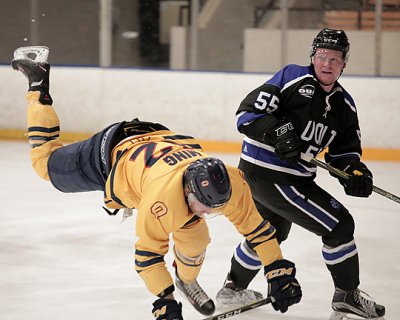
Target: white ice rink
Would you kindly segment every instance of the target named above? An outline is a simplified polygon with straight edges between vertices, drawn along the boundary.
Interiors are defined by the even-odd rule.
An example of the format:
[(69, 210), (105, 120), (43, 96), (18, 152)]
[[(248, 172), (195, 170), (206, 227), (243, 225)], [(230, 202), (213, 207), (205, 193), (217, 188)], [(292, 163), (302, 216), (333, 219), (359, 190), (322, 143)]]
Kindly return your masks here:
[[(134, 270), (135, 216), (121, 223), (121, 215), (110, 217), (102, 209), (102, 193), (63, 194), (52, 187), (50, 183), (40, 179), (32, 169), (29, 158), (29, 147), (27, 143), (0, 141), (0, 195), (1, 199), (0, 234), (0, 320), (69, 320), (152, 319), (151, 304), (155, 299), (146, 289), (141, 279)], [(367, 199), (359, 199), (345, 196), (339, 183), (320, 168), (317, 181), (339, 199), (349, 209), (356, 221), (356, 238), (361, 264), (361, 288), (385, 306), (387, 310), (386, 320), (400, 320), (400, 241), (398, 232), (400, 224), (400, 204), (376, 194)], [(271, 306), (265, 306), (237, 316), (231, 319), (261, 319), (265, 320), (286, 319), (299, 320), (328, 319), (331, 311), (330, 304), (333, 291), (332, 281), (322, 259), (320, 238), (294, 225), (290, 237), (282, 246), (285, 257), (295, 262), (297, 266), (297, 276), (303, 288), (303, 298), (300, 304), (293, 307), (285, 314), (276, 313)], [(221, 286), (229, 268), (232, 251), (241, 238), (225, 217), (218, 217), (208, 222), (212, 240), (198, 281), (213, 298)], [(384, 162), (366, 162), (374, 174), (374, 184), (400, 196), (400, 163)], [(191, 307), (188, 302), (178, 296), (183, 303), (185, 320), (205, 319)], [(260, 273), (250, 286), (266, 294), (266, 282)], [(217, 154), (226, 163), (236, 166), (239, 155)], [(172, 253), (165, 257), (171, 272)]]

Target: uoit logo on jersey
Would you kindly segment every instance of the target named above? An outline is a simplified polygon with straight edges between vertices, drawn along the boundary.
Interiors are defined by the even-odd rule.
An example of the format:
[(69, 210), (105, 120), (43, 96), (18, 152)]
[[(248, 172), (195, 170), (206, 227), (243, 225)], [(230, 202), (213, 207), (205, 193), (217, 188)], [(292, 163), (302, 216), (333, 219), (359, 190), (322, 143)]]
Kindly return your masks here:
[(301, 95), (307, 98), (312, 98), (314, 94), (315, 88), (313, 85), (307, 84), (305, 85), (303, 85), (298, 91), (300, 94)]

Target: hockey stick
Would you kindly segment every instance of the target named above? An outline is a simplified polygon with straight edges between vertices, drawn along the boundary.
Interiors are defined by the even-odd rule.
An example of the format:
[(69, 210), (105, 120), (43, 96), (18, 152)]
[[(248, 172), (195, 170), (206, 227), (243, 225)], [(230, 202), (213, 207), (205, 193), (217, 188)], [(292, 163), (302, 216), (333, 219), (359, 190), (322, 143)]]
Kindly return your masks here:
[[(301, 155), (301, 159), (324, 169), (337, 176), (348, 180), (351, 175), (332, 166), (326, 163), (316, 159), (309, 155), (302, 153)], [(400, 203), (400, 197), (397, 196), (376, 186), (373, 186), (373, 191), (389, 199), (398, 203)]]
[(259, 307), (268, 304), (275, 301), (273, 297), (267, 297), (267, 298), (235, 309), (227, 311), (226, 312), (203, 319), (204, 320), (217, 320), (226, 319), (242, 313)]

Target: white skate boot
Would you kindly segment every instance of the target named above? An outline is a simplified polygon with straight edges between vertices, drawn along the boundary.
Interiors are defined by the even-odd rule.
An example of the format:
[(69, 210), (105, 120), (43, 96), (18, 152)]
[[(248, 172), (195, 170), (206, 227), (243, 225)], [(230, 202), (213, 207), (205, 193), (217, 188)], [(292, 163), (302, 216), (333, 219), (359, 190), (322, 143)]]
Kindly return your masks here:
[(222, 289), (217, 293), (216, 298), (217, 302), (223, 306), (229, 307), (233, 307), (238, 306), (236, 307), (247, 305), (259, 301), (263, 299), (263, 295), (257, 291), (246, 289), (238, 288), (235, 284), (230, 277), (229, 272), (225, 281)]
[(40, 96), (39, 101), (43, 104), (52, 105), (52, 100), (49, 91), (49, 80), (50, 66), (47, 61), (49, 53), (49, 48), (42, 46), (28, 46), (17, 48), (14, 52), (14, 58), (11, 64), (14, 69), (23, 73), (29, 81), (29, 87), (28, 91), (36, 91), (40, 92)]

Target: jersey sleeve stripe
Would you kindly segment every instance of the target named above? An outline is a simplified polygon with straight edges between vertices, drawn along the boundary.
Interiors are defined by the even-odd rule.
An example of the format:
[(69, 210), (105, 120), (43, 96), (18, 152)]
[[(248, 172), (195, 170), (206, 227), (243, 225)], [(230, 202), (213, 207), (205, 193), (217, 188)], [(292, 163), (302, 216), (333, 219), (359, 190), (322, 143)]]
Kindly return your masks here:
[(252, 232), (246, 235), (245, 236), (249, 244), (253, 249), (260, 244), (275, 238), (275, 229), (271, 224), (270, 226), (269, 221), (265, 220)]
[(251, 112), (243, 112), (237, 115), (237, 128), (240, 128), (240, 126), (245, 125), (245, 126), (260, 118), (266, 114), (259, 114)]
[(246, 234), (243, 236), (247, 237), (254, 234), (258, 233), (269, 221), (268, 220), (264, 220), (258, 227), (251, 232), (247, 234)]
[(314, 168), (306, 168), (300, 165), (292, 165), (285, 161), (281, 160), (276, 157), (274, 152), (274, 148), (270, 146), (254, 140), (250, 138), (245, 137), (243, 141), (242, 148), (241, 158), (251, 163), (257, 164), (259, 166), (272, 170), (288, 173), (299, 176), (310, 176), (317, 170)]

